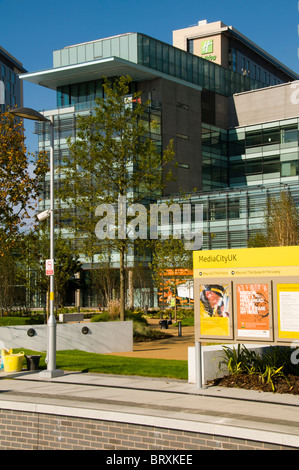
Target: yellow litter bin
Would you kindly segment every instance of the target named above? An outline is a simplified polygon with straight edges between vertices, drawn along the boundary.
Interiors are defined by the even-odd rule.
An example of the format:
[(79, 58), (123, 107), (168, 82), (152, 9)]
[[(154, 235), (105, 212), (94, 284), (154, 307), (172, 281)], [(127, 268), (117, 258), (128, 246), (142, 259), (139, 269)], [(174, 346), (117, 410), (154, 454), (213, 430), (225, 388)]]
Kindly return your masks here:
[(18, 372), (22, 370), (24, 357), (24, 352), (19, 352), (21, 353), (13, 354), (8, 354), (3, 356), (4, 367), (4, 371), (7, 372)]
[(4, 348), (3, 349), (2, 347), (1, 352), (2, 357), (13, 353), (13, 349), (10, 349), (8, 350)]

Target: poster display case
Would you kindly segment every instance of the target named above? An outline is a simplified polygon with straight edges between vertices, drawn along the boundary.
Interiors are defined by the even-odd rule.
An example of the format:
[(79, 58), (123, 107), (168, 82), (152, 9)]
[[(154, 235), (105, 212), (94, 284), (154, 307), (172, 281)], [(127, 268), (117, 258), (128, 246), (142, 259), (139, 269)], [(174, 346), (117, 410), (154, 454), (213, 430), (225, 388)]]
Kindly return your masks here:
[(217, 342), (262, 342), (266, 344), (284, 344), (289, 345), (299, 340), (299, 246), (289, 246), (285, 247), (254, 248), (223, 250), (194, 251), (194, 301), (195, 323), (195, 341), (203, 341), (207, 339)]
[(263, 281), (254, 283), (252, 279), (249, 279), (234, 283), (235, 301), (236, 322), (235, 335), (238, 340), (252, 340), (273, 341), (272, 312), (272, 298), (271, 283)]
[(207, 339), (211, 338), (215, 338), (223, 340), (229, 340), (233, 338), (233, 326), (231, 313), (232, 311), (232, 298), (231, 283), (229, 280), (220, 284), (218, 279), (209, 279), (207, 283), (202, 283), (200, 279), (196, 279), (194, 285), (196, 293), (196, 297), (195, 301), (198, 311), (195, 320), (195, 328), (200, 336)]

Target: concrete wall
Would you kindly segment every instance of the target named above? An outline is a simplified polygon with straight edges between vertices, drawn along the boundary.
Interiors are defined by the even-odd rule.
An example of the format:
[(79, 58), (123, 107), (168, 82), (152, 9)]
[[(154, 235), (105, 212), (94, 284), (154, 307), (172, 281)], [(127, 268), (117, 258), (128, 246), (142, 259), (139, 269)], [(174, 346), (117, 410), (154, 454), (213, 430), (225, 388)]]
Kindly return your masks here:
[[(208, 380), (212, 380), (219, 377), (222, 377), (228, 373), (228, 372), (223, 363), (221, 365), (221, 371), (219, 368), (219, 363), (223, 360), (224, 356), (223, 345), (214, 345), (210, 346), (202, 346), (202, 383), (205, 384)], [(188, 383), (196, 383), (196, 368), (195, 347), (188, 347)], [(249, 350), (254, 350), (260, 353), (268, 346), (256, 344), (246, 344), (246, 348)], [(237, 345), (231, 344), (226, 345), (232, 348)]]
[[(131, 351), (133, 350), (133, 321), (126, 321), (124, 322), (76, 323), (72, 324), (57, 324), (57, 350), (70, 350), (75, 349), (102, 354), (109, 353)], [(23, 326), (16, 326), (0, 327), (0, 347), (11, 348), (18, 348), (31, 349), (35, 351), (47, 351), (47, 325), (39, 325)], [(28, 336), (28, 330), (34, 329), (34, 336)], [(88, 328), (87, 335), (82, 332), (83, 327)]]
[[(175, 153), (174, 159), (179, 165), (175, 168), (170, 163), (175, 179), (168, 182), (164, 190), (163, 195), (176, 194), (181, 191), (192, 192), (194, 188), (201, 189), (201, 183), (202, 162), (201, 155), (201, 91), (188, 86), (169, 80), (158, 78), (153, 80), (140, 82), (138, 91), (142, 92), (144, 99), (146, 99), (150, 96), (153, 101), (159, 101), (162, 105), (162, 146), (164, 150), (172, 139)], [(166, 169), (168, 172), (169, 166)]]
[[(52, 407), (45, 405), (30, 404), (25, 408), (22, 403), (10, 402), (0, 402), (0, 450), (96, 450), (109, 451), (109, 457), (112, 450), (132, 450), (132, 455), (138, 457), (137, 451), (150, 450), (154, 455), (158, 451), (166, 451), (173, 450), (172, 454), (177, 455), (179, 450), (185, 451), (212, 450), (299, 450), (295, 447), (287, 447), (283, 445), (244, 438), (238, 438), (234, 435), (228, 436), (217, 435), (215, 431), (215, 425), (211, 425), (213, 432), (208, 433), (206, 422), (204, 428), (200, 431), (201, 423), (193, 423), (199, 430), (180, 429), (180, 424), (177, 420), (171, 427), (170, 422), (175, 420), (165, 419), (165, 424), (161, 426), (146, 423), (154, 419), (145, 415), (139, 417), (133, 414), (127, 413), (126, 421), (122, 420), (120, 414), (115, 412), (105, 412), (93, 410), (88, 416), (82, 416), (82, 410), (68, 409), (65, 414), (58, 414), (57, 407)], [(112, 418), (103, 418), (103, 414), (110, 414)], [(147, 464), (141, 465), (137, 468), (148, 468)], [(104, 453), (104, 465), (108, 467)], [(187, 462), (186, 455), (182, 454), (182, 458)], [(59, 406), (60, 413), (64, 407)], [(146, 458), (143, 453), (140, 459)], [(118, 457), (118, 452), (114, 455)]]
[(298, 117), (299, 89), (299, 82), (288, 83), (262, 89), (236, 94), (231, 98), (230, 105), (230, 120), (229, 127), (243, 126), (286, 119), (289, 118)]

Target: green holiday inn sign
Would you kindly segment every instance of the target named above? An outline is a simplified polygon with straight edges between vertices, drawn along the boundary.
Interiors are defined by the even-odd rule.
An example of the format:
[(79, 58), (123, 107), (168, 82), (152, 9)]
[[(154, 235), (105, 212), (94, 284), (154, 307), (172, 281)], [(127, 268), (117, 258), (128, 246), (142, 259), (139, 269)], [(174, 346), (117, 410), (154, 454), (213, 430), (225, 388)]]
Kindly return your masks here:
[(207, 60), (211, 60), (212, 61), (216, 60), (216, 55), (211, 55), (207, 56), (207, 54), (209, 54), (213, 53), (213, 40), (209, 39), (201, 42), (201, 54), (206, 57), (203, 57)]

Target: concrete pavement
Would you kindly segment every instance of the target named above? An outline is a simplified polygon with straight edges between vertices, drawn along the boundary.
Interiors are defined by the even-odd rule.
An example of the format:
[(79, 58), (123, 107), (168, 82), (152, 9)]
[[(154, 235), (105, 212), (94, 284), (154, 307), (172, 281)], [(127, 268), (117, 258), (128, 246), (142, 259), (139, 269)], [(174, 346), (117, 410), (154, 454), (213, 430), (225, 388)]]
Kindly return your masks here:
[(178, 380), (106, 375), (71, 372), (65, 372), (63, 376), (52, 379), (42, 379), (38, 371), (24, 371), (17, 373), (0, 372), (0, 408), (83, 418), (100, 419), (189, 431), (249, 440), (283, 446), (299, 448), (299, 396), (284, 395), (212, 386), (198, 390), (195, 385)]
[[(74, 372), (65, 372), (63, 376), (50, 379), (43, 378), (38, 371), (24, 371), (17, 373), (7, 373), (2, 370), (0, 374), (0, 409), (37, 414), (44, 414), (131, 424), (192, 433), (199, 435), (221, 436), (226, 438), (277, 446), (299, 449), (299, 396), (268, 393), (241, 389), (236, 389), (214, 386), (198, 389), (195, 384), (172, 379), (109, 375)], [(146, 343), (134, 343), (134, 351), (126, 353), (119, 353), (118, 355), (137, 357), (156, 357), (168, 359), (187, 359), (189, 346), (194, 346), (194, 331), (192, 327), (183, 328), (183, 335), (178, 337), (176, 328), (172, 327), (169, 332), (173, 334), (173, 338)]]

